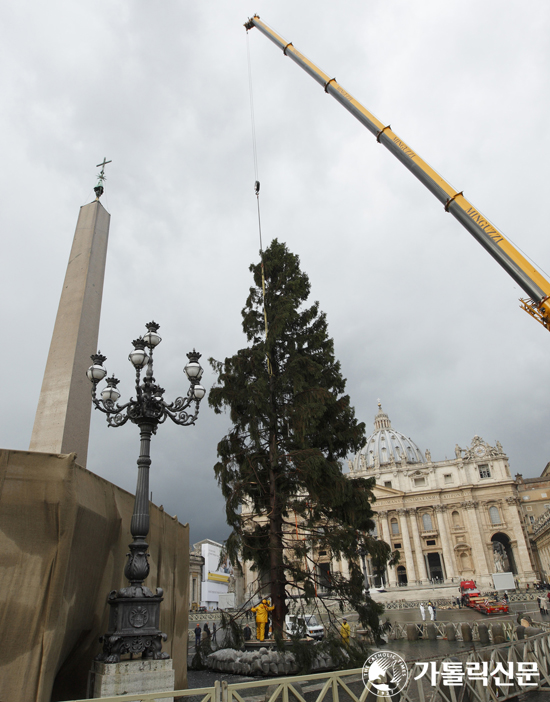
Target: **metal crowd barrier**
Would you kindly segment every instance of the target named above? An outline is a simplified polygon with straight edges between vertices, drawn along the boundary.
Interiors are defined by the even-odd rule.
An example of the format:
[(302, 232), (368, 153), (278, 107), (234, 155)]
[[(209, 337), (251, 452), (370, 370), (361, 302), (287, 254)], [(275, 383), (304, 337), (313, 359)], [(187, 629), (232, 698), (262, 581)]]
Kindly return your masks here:
[[(412, 624), (416, 625), (425, 638), (427, 635), (427, 625), (434, 625), (437, 637), (447, 638), (448, 634), (447, 628), (450, 623), (453, 626), (456, 640), (462, 641), (462, 622), (454, 622), (436, 621), (434, 622), (426, 621), (424, 622), (394, 622), (387, 628), (384, 634), (388, 639), (392, 640), (407, 639), (407, 626)], [(480, 637), (478, 628), (480, 624), (487, 626), (490, 639), (492, 640), (492, 624), (499, 624), (503, 627), (504, 635), (510, 640), (517, 640), (516, 630), (517, 626), (516, 622), (508, 620), (480, 620), (465, 622), (471, 629), (473, 641), (479, 641)], [(550, 623), (543, 622), (541, 623), (537, 622), (535, 627), (543, 629), (550, 630)]]

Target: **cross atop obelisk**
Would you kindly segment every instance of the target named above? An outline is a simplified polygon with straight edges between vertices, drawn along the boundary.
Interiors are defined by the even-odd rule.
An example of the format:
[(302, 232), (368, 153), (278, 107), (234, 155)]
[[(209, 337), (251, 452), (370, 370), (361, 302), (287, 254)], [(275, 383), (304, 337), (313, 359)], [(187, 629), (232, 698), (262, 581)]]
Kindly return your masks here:
[(106, 179), (104, 172), (105, 165), (112, 162), (112, 160), (106, 161), (106, 157), (104, 157), (103, 162), (99, 164), (95, 168), (102, 167), (102, 169), (98, 176), (98, 182), (94, 189), (96, 196), (96, 200), (99, 200), (104, 191), (103, 183)]
[(98, 199), (104, 192), (103, 184), (105, 180), (104, 167), (109, 162), (104, 158), (97, 186), (95, 201), (81, 207), (60, 300), (36, 414), (30, 445), (30, 451), (54, 453), (77, 453), (77, 464), (86, 467), (91, 411), (91, 401), (89, 383), (86, 376), (86, 371), (90, 364), (90, 355), (97, 352), (98, 336), (110, 217)]

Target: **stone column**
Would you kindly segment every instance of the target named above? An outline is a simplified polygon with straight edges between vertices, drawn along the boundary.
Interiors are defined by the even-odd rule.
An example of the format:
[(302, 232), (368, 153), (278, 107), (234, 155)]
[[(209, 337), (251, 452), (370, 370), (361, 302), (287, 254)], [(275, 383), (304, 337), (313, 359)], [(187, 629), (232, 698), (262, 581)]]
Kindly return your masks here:
[(347, 560), (343, 559), (338, 561), (338, 570), (343, 576), (346, 580), (349, 580), (349, 564)]
[(441, 544), (442, 544), (443, 554), (447, 576), (447, 579), (454, 578), (456, 574), (454, 560), (454, 553), (451, 547), (452, 543), (447, 527), (445, 516), (447, 508), (443, 505), (436, 505), (435, 508), (439, 528)]
[(443, 551), (439, 551), (441, 552), (438, 552), (442, 569), (442, 578), (444, 583), (445, 583), (448, 577), (447, 569)]
[(30, 443), (30, 451), (59, 454), (76, 452), (79, 466), (86, 467), (91, 411), (91, 384), (86, 375), (86, 371), (91, 364), (90, 355), (97, 352), (98, 336), (110, 216), (97, 199), (81, 208), (74, 237), (52, 337)]
[(398, 512), (402, 536), (403, 547), (405, 554), (408, 584), (414, 584), (417, 579), (413, 556), (410, 541), (409, 529), (408, 528), (407, 519), (408, 509), (399, 509)]
[(517, 543), (517, 555), (519, 555), (519, 562), (516, 564), (519, 570), (521, 570), (524, 578), (530, 580), (534, 579), (534, 573), (524, 535), (522, 524), (518, 512), (518, 499), (512, 496), (506, 498), (510, 529), (516, 537)]
[[(378, 513), (380, 517), (382, 529), (383, 540), (391, 547), (392, 542), (391, 540), (389, 524), (388, 519), (388, 511), (380, 511)], [(397, 582), (396, 571), (394, 566), (388, 566), (387, 570), (388, 574), (389, 584), (390, 587), (397, 587)]]
[(364, 565), (363, 575), (364, 579), (368, 585), (368, 590), (372, 586), (374, 586), (373, 578), (371, 576), (373, 572), (372, 565), (369, 557), (366, 555), (362, 557), (362, 565)]
[[(473, 501), (466, 501), (461, 505), (465, 510), (466, 515), (469, 525), (469, 540), (471, 544), (472, 554), (477, 577), (478, 576), (488, 576), (489, 570), (486, 560), (484, 545), (484, 539), (477, 520), (476, 509), (480, 503)], [(482, 584), (477, 585), (482, 587)]]
[(417, 512), (417, 508), (410, 508), (412, 533), (415, 549), (415, 556), (416, 566), (421, 585), (428, 581), (428, 578), (424, 556), (418, 527)]

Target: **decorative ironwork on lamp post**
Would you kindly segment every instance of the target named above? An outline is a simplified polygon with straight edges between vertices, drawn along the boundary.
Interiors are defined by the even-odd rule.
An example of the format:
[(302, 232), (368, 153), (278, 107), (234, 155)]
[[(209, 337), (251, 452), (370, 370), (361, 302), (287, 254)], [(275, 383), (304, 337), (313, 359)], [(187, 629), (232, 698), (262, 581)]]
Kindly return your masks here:
[(160, 649), (167, 636), (159, 630), (160, 604), (163, 599), (163, 589), (158, 587), (155, 594), (143, 584), (149, 573), (147, 536), (149, 531), (149, 492), (150, 442), (159, 425), (169, 418), (178, 425), (187, 426), (195, 424), (198, 416), (200, 400), (205, 396), (205, 389), (200, 383), (203, 372), (199, 362), (201, 354), (194, 350), (187, 354), (189, 361), (183, 370), (191, 383), (186, 397), (179, 397), (170, 404), (163, 399), (164, 389), (157, 385), (153, 373), (153, 350), (161, 341), (158, 324), (152, 322), (146, 325), (147, 333), (133, 342), (134, 349), (128, 356), (136, 371), (136, 397), (123, 404), (118, 404), (120, 393), (117, 388), (119, 381), (114, 375), (106, 379), (107, 386), (97, 395), (97, 385), (108, 374), (103, 364), (107, 358), (99, 352), (91, 356), (93, 364), (86, 373), (92, 384), (92, 398), (95, 408), (106, 414), (108, 426), (119, 427), (130, 421), (138, 426), (140, 431), (140, 454), (137, 461), (138, 475), (131, 529), (133, 539), (124, 572), (130, 586), (110, 592), (108, 599), (110, 612), (108, 632), (99, 639), (103, 644), (103, 652), (96, 658), (106, 663), (118, 663), (124, 653), (141, 654), (143, 658), (164, 659), (170, 657)]

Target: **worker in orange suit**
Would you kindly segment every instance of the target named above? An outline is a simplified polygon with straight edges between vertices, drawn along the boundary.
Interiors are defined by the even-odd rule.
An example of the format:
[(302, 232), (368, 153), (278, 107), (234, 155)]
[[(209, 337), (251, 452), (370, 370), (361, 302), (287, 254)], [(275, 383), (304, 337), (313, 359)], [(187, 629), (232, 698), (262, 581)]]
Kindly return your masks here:
[(268, 601), (264, 599), (262, 602), (255, 607), (250, 610), (256, 614), (256, 622), (257, 630), (256, 637), (258, 641), (264, 641), (265, 631), (265, 626), (268, 621), (268, 612), (273, 611), (275, 607), (269, 605)]
[(342, 624), (340, 630), (340, 635), (345, 646), (349, 649), (349, 643), (351, 628), (349, 624), (346, 619), (343, 619)]

